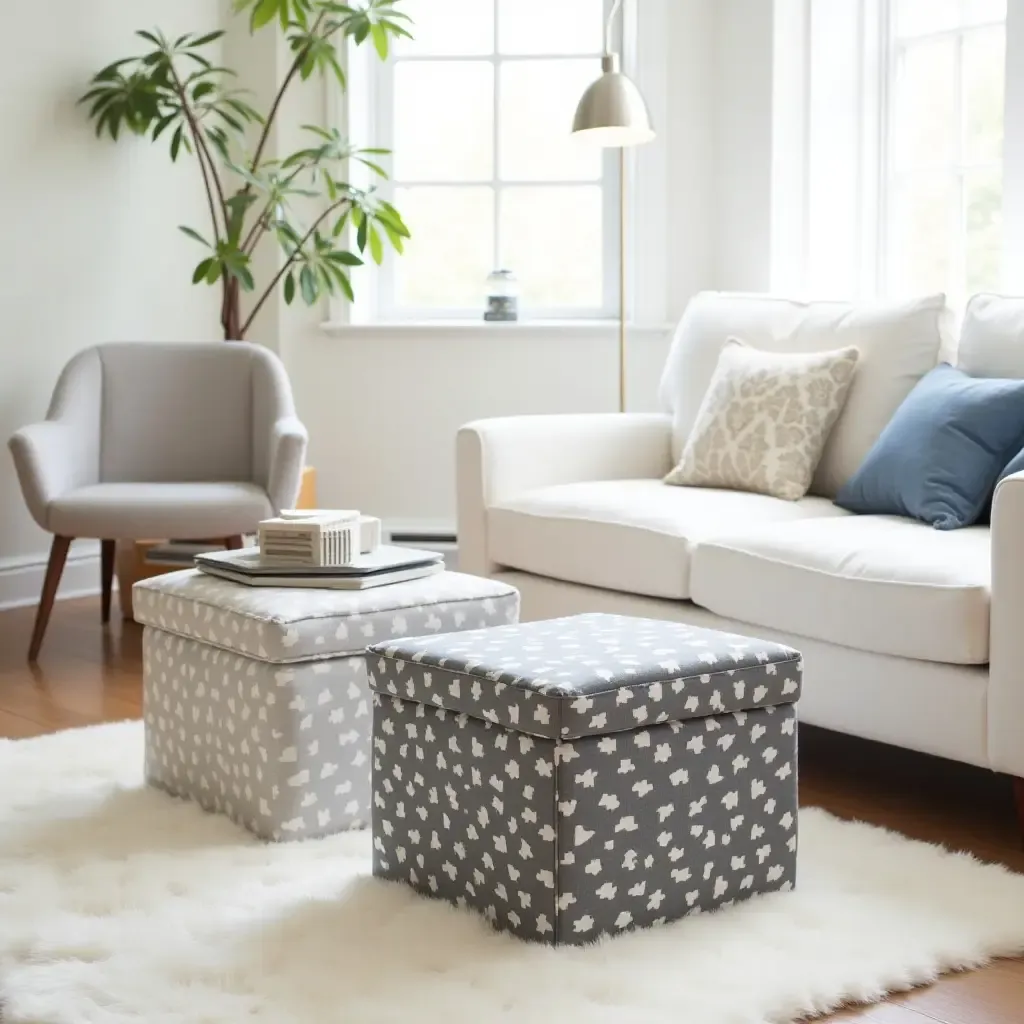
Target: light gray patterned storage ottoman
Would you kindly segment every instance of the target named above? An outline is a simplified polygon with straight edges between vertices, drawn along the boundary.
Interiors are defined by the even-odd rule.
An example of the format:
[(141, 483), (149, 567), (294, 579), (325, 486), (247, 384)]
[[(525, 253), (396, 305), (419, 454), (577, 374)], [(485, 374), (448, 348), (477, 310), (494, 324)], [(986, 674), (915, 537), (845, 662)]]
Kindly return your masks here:
[(368, 653), (373, 699), (373, 873), (481, 912), (496, 926), (524, 938), (555, 944), (579, 944), (632, 928), (647, 926), (795, 884), (797, 838), (796, 711), (802, 676), (799, 652), (774, 643), (659, 621), (590, 613), (576, 617), (374, 645)]
[(190, 569), (141, 582), (133, 588), (135, 618), (144, 625), (143, 651), (146, 780), (176, 795), (193, 799), (205, 809), (225, 814), (261, 837), (274, 840), (311, 838), (369, 824), (370, 700), (365, 660), (365, 646), (381, 639), (491, 626), (518, 620), (518, 592), (506, 585), (454, 572), (362, 591), (246, 587)]

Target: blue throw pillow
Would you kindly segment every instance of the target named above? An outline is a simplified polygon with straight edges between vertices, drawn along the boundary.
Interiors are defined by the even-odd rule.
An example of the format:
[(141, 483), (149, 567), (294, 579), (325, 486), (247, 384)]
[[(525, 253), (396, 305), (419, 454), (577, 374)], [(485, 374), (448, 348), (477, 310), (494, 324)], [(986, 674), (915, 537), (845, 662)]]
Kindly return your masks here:
[(1006, 477), (1024, 471), (1024, 450), (1021, 450), (1012, 458), (999, 475), (997, 483)]
[(953, 529), (974, 524), (985, 510), (996, 482), (1024, 437), (1024, 380), (973, 378), (947, 364), (941, 364), (926, 375), (904, 400), (854, 476), (842, 487), (835, 504), (851, 511), (866, 514), (893, 514), (919, 519), (941, 529)]

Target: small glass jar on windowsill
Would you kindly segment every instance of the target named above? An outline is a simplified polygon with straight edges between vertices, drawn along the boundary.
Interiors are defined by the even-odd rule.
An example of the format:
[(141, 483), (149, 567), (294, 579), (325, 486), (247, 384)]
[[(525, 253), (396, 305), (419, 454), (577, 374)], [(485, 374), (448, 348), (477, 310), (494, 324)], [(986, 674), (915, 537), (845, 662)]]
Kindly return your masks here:
[(490, 274), (487, 280), (486, 300), (487, 304), (484, 320), (490, 322), (513, 322), (518, 320), (520, 287), (518, 280), (510, 270), (500, 269)]

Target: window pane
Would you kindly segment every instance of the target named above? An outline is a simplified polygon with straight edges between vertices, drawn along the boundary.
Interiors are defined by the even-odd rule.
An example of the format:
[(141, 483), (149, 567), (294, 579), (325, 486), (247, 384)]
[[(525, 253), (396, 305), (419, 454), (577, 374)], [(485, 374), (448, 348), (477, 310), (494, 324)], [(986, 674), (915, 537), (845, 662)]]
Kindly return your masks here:
[(1002, 157), (1004, 129), (1005, 57), (1005, 31), (1001, 29), (975, 31), (965, 37), (963, 50), (965, 161), (969, 164), (999, 162)]
[(499, 50), (507, 54), (599, 54), (603, 52), (604, 10), (603, 0), (499, 0)]
[(905, 38), (952, 30), (965, 26), (992, 23), (1006, 20), (1007, 0), (896, 0), (895, 10), (896, 16), (895, 28), (898, 37)]
[(586, 88), (601, 73), (599, 60), (578, 60), (515, 61), (502, 64), (500, 90), (500, 175), (504, 180), (523, 181), (594, 180), (600, 178), (602, 171), (602, 153), (600, 149), (573, 136), (571, 132), (573, 117), (579, 100)]
[(982, 291), (999, 291), (1001, 286), (1003, 232), (1002, 209), (1002, 171), (994, 168), (967, 173), (965, 181), (966, 251), (967, 292), (965, 298)]
[(964, 0), (963, 20), (965, 24), (973, 24), (990, 23), (1007, 20), (1007, 0)]
[(523, 187), (506, 188), (501, 195), (500, 226), (502, 250), (500, 263), (513, 271), (522, 282), (524, 307), (528, 316), (531, 309), (585, 308), (597, 310), (603, 305), (603, 248), (602, 191), (599, 186)]
[(961, 13), (960, 0), (896, 0), (895, 7), (897, 36), (902, 38), (922, 35), (957, 28), (961, 23)]
[(487, 276), (493, 268), (494, 191), (488, 187), (418, 187), (396, 190), (396, 204), (408, 225), (412, 236), (407, 243), (405, 254), (394, 261), (399, 307), (479, 309), (482, 317)]
[(399, 62), (395, 68), (395, 115), (394, 172), (396, 180), (409, 182), (490, 180), (493, 175), (493, 66), (489, 63), (473, 61), (463, 62), (430, 61), (426, 62)]
[(414, 25), (405, 25), (414, 36), (413, 40), (400, 39), (395, 46), (398, 55), (488, 55), (494, 52), (494, 6), (491, 0), (403, 0), (397, 9), (414, 19)]
[(956, 40), (951, 37), (909, 45), (906, 49), (897, 75), (895, 112), (892, 136), (895, 152), (896, 167), (900, 169), (943, 166), (955, 158), (958, 119), (956, 97)]
[(959, 196), (954, 177), (931, 176), (910, 179), (892, 196), (892, 265), (888, 276), (899, 294), (923, 294), (941, 291), (959, 292), (953, 271), (956, 258), (955, 227), (959, 212)]

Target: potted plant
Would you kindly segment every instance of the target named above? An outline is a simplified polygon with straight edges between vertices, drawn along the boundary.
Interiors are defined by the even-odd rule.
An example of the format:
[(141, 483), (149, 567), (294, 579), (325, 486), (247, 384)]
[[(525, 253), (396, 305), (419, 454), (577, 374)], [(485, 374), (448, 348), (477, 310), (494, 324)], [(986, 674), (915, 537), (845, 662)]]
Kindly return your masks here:
[[(294, 56), (267, 112), (258, 111), (235, 84), (236, 72), (209, 59), (210, 49), (225, 32), (191, 33), (172, 39), (159, 30), (137, 32), (148, 46), (145, 52), (116, 61), (96, 73), (82, 99), (98, 135), (117, 140), (127, 133), (166, 141), (172, 162), (185, 155), (196, 161), (197, 185), (204, 189), (210, 219), (203, 229), (185, 225), (179, 228), (205, 250), (192, 275), (193, 284), (218, 287), (221, 295), (220, 322), (225, 340), (244, 340), (267, 300), (280, 288), (288, 305), (298, 296), (311, 307), (327, 295), (343, 294), (352, 300), (351, 268), (361, 265), (366, 250), (379, 265), (387, 241), (399, 254), (409, 233), (398, 211), (371, 188), (358, 188), (348, 180), (351, 163), (356, 160), (375, 176), (386, 177), (378, 159), (386, 150), (356, 147), (333, 126), (305, 125), (309, 144), (282, 158), (268, 155), (268, 143), (289, 88), (318, 75), (346, 90), (346, 76), (339, 53), (344, 43), (371, 44), (380, 58), (385, 60), (394, 37), (409, 36), (409, 17), (398, 8), (402, 0), (361, 0), (353, 5), (329, 0), (235, 0), (233, 14), (248, 17), (250, 31), (280, 31)], [(148, 565), (146, 543), (117, 552), (120, 593), (128, 596), (134, 579), (179, 567)], [(278, 245), (282, 257), (268, 280), (257, 282), (253, 267), (256, 250), (265, 243)], [(298, 506), (315, 507), (315, 472), (307, 467)], [(243, 315), (242, 292), (253, 294), (247, 313)], [(130, 602), (123, 595), (121, 605), (130, 618)]]
[[(193, 157), (207, 201), (210, 221), (203, 230), (183, 225), (179, 228), (205, 250), (192, 275), (192, 283), (221, 289), (221, 325), (225, 340), (243, 340), (267, 300), (280, 286), (286, 304), (299, 297), (311, 307), (326, 295), (343, 294), (353, 299), (350, 268), (361, 265), (366, 250), (379, 265), (387, 242), (400, 253), (409, 232), (396, 208), (378, 196), (374, 187), (358, 188), (347, 180), (352, 160), (385, 178), (377, 159), (387, 150), (356, 147), (333, 126), (307, 125), (308, 145), (282, 158), (268, 156), (267, 145), (286, 94), (297, 82), (324, 75), (344, 91), (347, 79), (338, 51), (344, 42), (369, 43), (384, 60), (394, 37), (408, 36), (409, 17), (399, 9), (401, 0), (362, 0), (357, 5), (328, 0), (235, 0), (234, 14), (248, 14), (250, 32), (268, 29), (282, 32), (294, 57), (266, 114), (256, 109), (234, 84), (237, 73), (208, 59), (209, 49), (225, 32), (183, 35), (173, 40), (158, 30), (137, 33), (149, 46), (146, 52), (118, 60), (97, 72), (83, 98), (98, 135), (116, 140), (125, 133), (166, 141), (173, 162), (184, 154)], [(252, 258), (260, 244), (276, 244), (283, 251), (279, 266), (268, 281), (255, 281)], [(241, 292), (254, 293), (248, 314), (242, 315)], [(315, 213), (306, 219), (296, 210), (297, 201)]]

